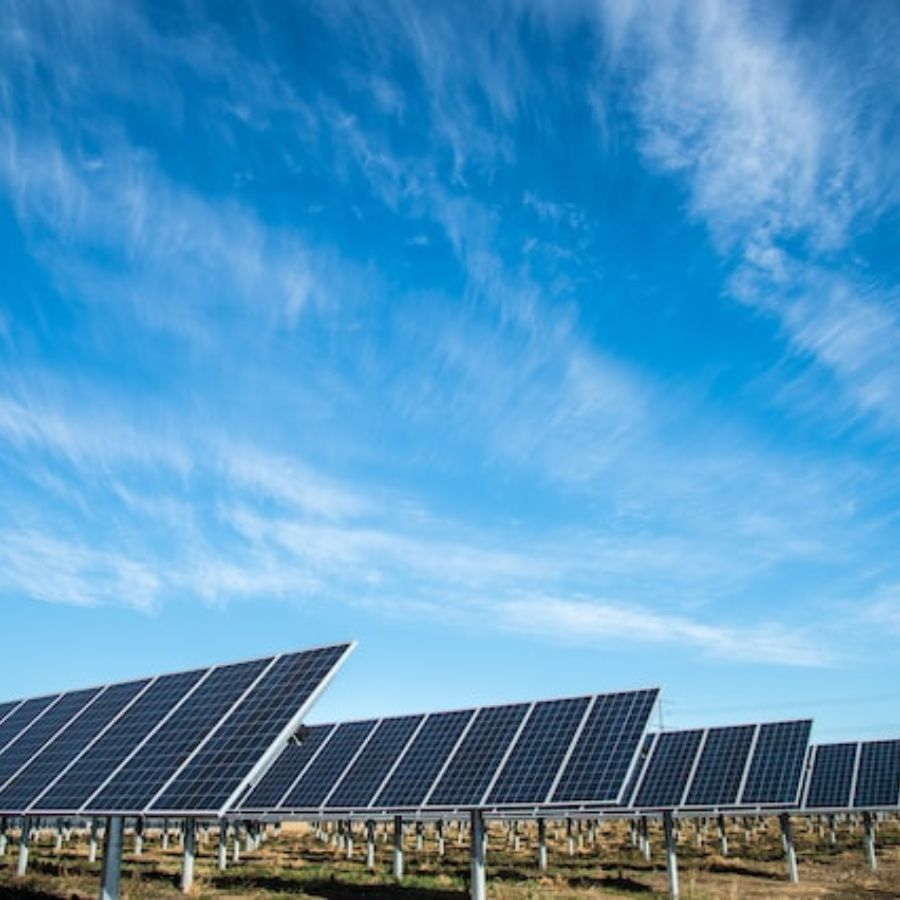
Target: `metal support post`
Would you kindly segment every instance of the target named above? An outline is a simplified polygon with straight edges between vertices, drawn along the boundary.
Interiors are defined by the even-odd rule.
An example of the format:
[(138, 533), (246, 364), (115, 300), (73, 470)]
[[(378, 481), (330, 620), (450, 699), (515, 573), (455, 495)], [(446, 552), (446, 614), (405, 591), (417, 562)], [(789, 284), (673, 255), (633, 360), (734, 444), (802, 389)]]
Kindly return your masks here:
[(640, 821), (640, 844), (642, 854), (645, 860), (649, 862), (651, 859), (651, 846), (649, 838), (649, 826), (647, 817), (642, 817)]
[(118, 900), (120, 887), (124, 823), (123, 817), (108, 817), (106, 822), (100, 894), (100, 900)]
[(438, 856), (442, 858), (445, 854), (444, 821), (439, 819), (435, 824), (438, 852)]
[(135, 823), (134, 830), (134, 856), (141, 856), (143, 848), (144, 821), (142, 818), (138, 818)]
[(547, 870), (547, 861), (546, 820), (542, 818), (538, 818), (538, 865), (539, 871), (543, 872)]
[(24, 877), (27, 871), (29, 852), (29, 843), (31, 834), (31, 823), (29, 817), (22, 818), (19, 846), (19, 852), (16, 873), (17, 877)]
[(228, 846), (228, 823), (226, 819), (221, 819), (219, 823), (219, 835), (217, 855), (217, 867), (219, 871), (225, 871), (227, 868)]
[(366, 862), (366, 868), (370, 873), (375, 871), (376, 852), (375, 833), (375, 824), (373, 820), (366, 821), (366, 839), (367, 843)]
[(421, 853), (424, 847), (424, 823), (419, 820), (416, 824), (416, 851)]
[(393, 872), (394, 876), (398, 881), (402, 880), (404, 867), (403, 850), (403, 822), (401, 816), (394, 816), (394, 841), (393, 864)]
[(877, 870), (877, 864), (874, 827), (873, 818), (870, 812), (863, 813), (864, 836), (864, 842), (868, 866), (873, 872)]
[(782, 813), (779, 817), (782, 833), (789, 880), (792, 884), (799, 881), (797, 865), (796, 853), (790, 816), (788, 813)]
[(196, 824), (193, 818), (185, 818), (183, 826), (183, 859), (181, 881), (181, 892), (187, 894), (193, 890), (194, 878), (196, 835)]
[(353, 857), (353, 849), (354, 843), (353, 838), (352, 821), (348, 820), (345, 827), (345, 838), (346, 858), (350, 861)]
[(718, 817), (718, 828), (719, 834), (720, 852), (723, 857), (727, 857), (729, 852), (728, 839), (725, 817), (721, 813)]
[(569, 857), (573, 857), (575, 854), (575, 845), (573, 829), (573, 820), (569, 817), (566, 821), (567, 845), (567, 852)]
[(669, 897), (673, 900), (679, 900), (679, 890), (678, 867), (673, 816), (671, 812), (664, 812), (663, 817), (663, 823), (665, 835), (666, 857)]
[(486, 884), (485, 857), (486, 835), (483, 815), (480, 810), (473, 810), (471, 816), (470, 855), (471, 859), (470, 872), (470, 894), (471, 900), (486, 900)]

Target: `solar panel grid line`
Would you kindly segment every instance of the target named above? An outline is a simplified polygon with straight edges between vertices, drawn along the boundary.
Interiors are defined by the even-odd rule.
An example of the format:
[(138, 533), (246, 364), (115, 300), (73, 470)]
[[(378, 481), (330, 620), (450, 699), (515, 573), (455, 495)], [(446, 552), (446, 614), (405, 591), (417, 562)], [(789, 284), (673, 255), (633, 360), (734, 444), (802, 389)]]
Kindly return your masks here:
[[(31, 698), (23, 702), (22, 707), (27, 703), (47, 699), (49, 696), (49, 702), (38, 711), (19, 728), (13, 733), (7, 736), (5, 742), (0, 748), (0, 757), (12, 746), (32, 727), (56, 705), (62, 698), (65, 694), (59, 694), (55, 695), (47, 695), (47, 697)], [(9, 718), (12, 720), (12, 714)]]
[(855, 802), (858, 780), (862, 754), (862, 742), (856, 742), (856, 749), (850, 795), (850, 804), (851, 808)]
[(679, 803), (679, 807), (686, 806), (688, 797), (708, 740), (710, 729), (706, 728), (703, 732), (700, 742), (697, 748), (691, 769), (688, 775), (682, 795)]
[(118, 775), (140, 752), (170, 719), (209, 678), (218, 667), (214, 666), (206, 669), (198, 679), (169, 709), (110, 773), (103, 781), (88, 797), (81, 805), (81, 812), (91, 809), (91, 802), (106, 789), (106, 788)]
[[(261, 777), (274, 762), (291, 737), (301, 726), (304, 718), (326, 689), (357, 645), (357, 641), (351, 641), (344, 646), (344, 650), (314, 687), (305, 701), (289, 720), (267, 752), (260, 758), (246, 778), (243, 785), (236, 789), (223, 805), (220, 811), (225, 812), (235, 803), (247, 784)], [(325, 645), (302, 652), (309, 654), (323, 651), (329, 649), (331, 645)]]
[(481, 712), (482, 708), (477, 708), (472, 711), (470, 718), (448, 754), (424, 797), (420, 806), (427, 807), (432, 795), (444, 776), (475, 722)]
[(812, 783), (818, 749), (818, 745), (811, 745), (808, 749), (804, 781), (801, 790), (801, 797), (800, 804), (801, 808), (806, 808)]
[(636, 801), (637, 808), (657, 810), (675, 809), (680, 801), (703, 735), (703, 729), (685, 729), (661, 733), (653, 758), (648, 766), (647, 774)]
[(4, 790), (11, 782), (49, 747), (97, 701), (108, 690), (107, 686), (98, 690), (89, 701), (84, 705), (56, 731), (26, 760), (4, 781), (0, 774), (0, 793)]
[(225, 724), (235, 711), (253, 691), (253, 690), (275, 666), (281, 655), (275, 655), (270, 661), (251, 682), (231, 705), (227, 711), (206, 734), (153, 796), (145, 805), (146, 810), (151, 810), (156, 802), (176, 780), (203, 748)]
[(736, 796), (739, 805), (742, 802), (748, 779), (756, 753), (757, 747), (762, 726), (758, 722), (755, 727), (754, 733), (739, 787)]
[(418, 737), (427, 722), (432, 718), (432, 714), (424, 714), (419, 723), (412, 733), (387, 773), (382, 780), (366, 805), (369, 809), (373, 808), (375, 802), (405, 758), (410, 748)]
[(285, 801), (312, 765), (314, 764), (318, 757), (324, 750), (340, 726), (336, 723), (331, 726), (331, 729), (326, 737), (307, 762), (291, 782), (287, 790), (284, 792), (275, 806), (276, 809), (283, 807)]
[(11, 701), (0, 705), (0, 726), (20, 708), (25, 701), (24, 699), (17, 701)]
[(592, 712), (597, 701), (597, 695), (590, 696), (590, 698), (581, 720), (565, 753), (561, 761), (558, 769), (544, 799), (544, 803), (548, 804), (557, 788)]
[(46, 786), (30, 803), (27, 811), (35, 809), (42, 798), (55, 787), (55, 786), (91, 749), (103, 736), (146, 692), (158, 680), (154, 676), (118, 714), (111, 718), (107, 724)]
[(488, 784), (486, 789), (482, 795), (478, 806), (484, 806), (494, 787), (501, 776), (508, 761), (517, 745), (519, 740), (537, 705), (537, 702), (530, 703), (526, 712), (513, 735), (503, 755), (497, 765), (493, 775)]
[(361, 755), (387, 719), (381, 718), (376, 721), (375, 726), (369, 730), (365, 737), (357, 749), (351, 756), (350, 760), (342, 770), (336, 779), (332, 782), (332, 786), (318, 807), (323, 810), (328, 807), (328, 801)]
[(635, 768), (629, 777), (624, 788), (625, 794), (618, 805), (628, 808), (633, 807), (655, 745), (658, 738), (658, 732), (646, 734), (642, 743), (639, 747), (634, 764)]
[(631, 796), (629, 799), (629, 806), (633, 808), (637, 808), (637, 799), (640, 794), (656, 753), (661, 737), (661, 732), (656, 732), (653, 736), (652, 742), (646, 757), (644, 761), (641, 773), (635, 785)]

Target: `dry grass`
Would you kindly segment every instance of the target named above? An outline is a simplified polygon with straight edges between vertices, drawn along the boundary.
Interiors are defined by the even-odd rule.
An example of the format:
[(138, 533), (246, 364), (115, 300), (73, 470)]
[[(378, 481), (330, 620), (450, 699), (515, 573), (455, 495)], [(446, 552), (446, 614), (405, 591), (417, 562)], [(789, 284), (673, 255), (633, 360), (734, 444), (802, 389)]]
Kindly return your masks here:
[[(341, 900), (384, 898), (399, 900), (449, 900), (467, 895), (468, 847), (457, 845), (455, 829), (449, 829), (444, 859), (437, 856), (435, 839), (429, 832), (423, 852), (416, 852), (413, 835), (408, 836), (406, 860), (407, 876), (400, 885), (390, 877), (391, 845), (379, 837), (377, 874), (364, 871), (365, 844), (359, 831), (353, 860), (335, 846), (318, 841), (306, 826), (293, 826), (267, 839), (258, 850), (243, 854), (240, 863), (219, 874), (215, 868), (217, 835), (213, 831), (199, 850), (196, 897), (252, 898), (302, 897)], [(801, 877), (800, 885), (787, 884), (777, 826), (754, 832), (748, 842), (742, 829), (732, 831), (730, 856), (720, 857), (712, 828), (703, 847), (696, 846), (692, 826), (686, 826), (679, 847), (682, 896), (726, 900), (737, 898), (900, 898), (900, 827), (888, 822), (879, 830), (879, 873), (870, 873), (865, 865), (861, 833), (841, 824), (835, 846), (798, 822), (797, 835)], [(654, 857), (647, 863), (630, 844), (624, 824), (607, 824), (571, 858), (566, 854), (564, 829), (549, 828), (550, 870), (542, 876), (534, 866), (534, 831), (523, 826), (521, 848), (514, 852), (502, 827), (492, 827), (488, 855), (489, 896), (502, 900), (534, 898), (665, 897), (666, 879), (659, 830), (650, 830)], [(15, 844), (0, 861), (0, 896), (32, 898), (94, 898), (98, 892), (99, 864), (88, 865), (85, 839), (77, 834), (59, 853), (55, 850), (50, 833), (32, 848), (29, 876), (20, 882), (14, 878)], [(125, 852), (122, 887), (124, 897), (145, 900), (179, 896), (180, 851), (175, 847), (164, 853), (154, 832), (150, 831), (141, 858)]]

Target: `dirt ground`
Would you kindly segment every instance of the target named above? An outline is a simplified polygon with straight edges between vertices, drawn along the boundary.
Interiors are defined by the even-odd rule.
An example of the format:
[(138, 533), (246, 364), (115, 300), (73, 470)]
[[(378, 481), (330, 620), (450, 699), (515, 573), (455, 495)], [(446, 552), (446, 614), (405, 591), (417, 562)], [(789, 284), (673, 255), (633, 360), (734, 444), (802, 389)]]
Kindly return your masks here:
[[(468, 848), (457, 843), (456, 829), (448, 826), (445, 857), (438, 857), (435, 835), (427, 829), (423, 851), (416, 851), (414, 832), (406, 836), (406, 876), (399, 885), (391, 876), (391, 842), (387, 834), (377, 836), (377, 873), (366, 874), (363, 830), (356, 833), (352, 860), (334, 843), (318, 839), (309, 827), (294, 825), (269, 834), (258, 849), (241, 853), (241, 860), (222, 874), (215, 869), (217, 834), (213, 829), (200, 843), (194, 896), (237, 899), (290, 897), (354, 900), (365, 897), (398, 900), (449, 900), (467, 895)], [(878, 873), (872, 873), (866, 865), (860, 828), (839, 822), (834, 845), (828, 831), (797, 819), (795, 827), (800, 869), (800, 884), (788, 884), (777, 823), (748, 831), (736, 825), (731, 829), (729, 856), (720, 856), (715, 830), (709, 827), (700, 846), (695, 825), (684, 824), (679, 841), (680, 889), (684, 898), (900, 898), (900, 826), (894, 821), (882, 823), (878, 833)], [(550, 861), (547, 873), (539, 873), (535, 864), (535, 831), (522, 824), (519, 850), (515, 850), (505, 826), (492, 825), (488, 847), (488, 895), (499, 900), (537, 898), (666, 897), (666, 879), (661, 834), (656, 826), (651, 827), (652, 858), (648, 863), (632, 845), (624, 823), (606, 823), (593, 836), (584, 828), (574, 856), (568, 856), (564, 827), (548, 827)], [(28, 876), (20, 881), (15, 878), (16, 845), (13, 840), (0, 863), (0, 896), (37, 900), (95, 898), (98, 892), (100, 864), (88, 864), (86, 836), (75, 832), (60, 852), (54, 848), (54, 835), (48, 831), (32, 846)], [(176, 842), (164, 853), (156, 830), (148, 830), (142, 856), (132, 854), (132, 835), (127, 833), (122, 878), (122, 896), (143, 900), (181, 896), (178, 885), (181, 857)]]

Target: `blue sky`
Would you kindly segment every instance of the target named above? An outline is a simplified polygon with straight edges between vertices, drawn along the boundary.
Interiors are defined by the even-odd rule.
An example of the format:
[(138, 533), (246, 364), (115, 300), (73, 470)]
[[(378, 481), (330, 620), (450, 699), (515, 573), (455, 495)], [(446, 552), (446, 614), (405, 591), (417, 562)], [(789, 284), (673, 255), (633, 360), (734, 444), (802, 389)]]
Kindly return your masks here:
[(329, 718), (661, 684), (665, 725), (693, 725), (813, 713), (821, 740), (900, 734), (900, 299), (899, 10), (895, 3), (525, 2), (84, 3), (6, 1), (0, 27), (0, 598), (7, 697), (357, 637), (361, 645), (317, 710)]

